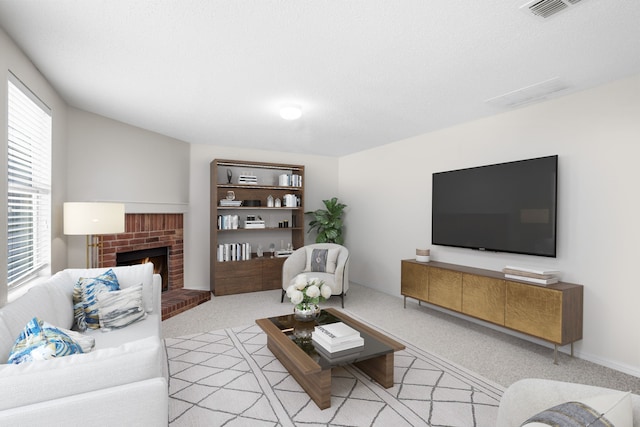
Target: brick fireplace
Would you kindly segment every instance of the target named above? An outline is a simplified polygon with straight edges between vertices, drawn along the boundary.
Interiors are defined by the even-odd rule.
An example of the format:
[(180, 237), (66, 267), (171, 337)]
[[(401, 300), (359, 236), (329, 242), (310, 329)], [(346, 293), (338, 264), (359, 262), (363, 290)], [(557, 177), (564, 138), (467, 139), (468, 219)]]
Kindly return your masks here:
[[(162, 319), (164, 320), (183, 312), (211, 299), (211, 293), (207, 291), (184, 289), (183, 224), (183, 214), (125, 214), (125, 233), (103, 236), (103, 242), (102, 261), (97, 261), (101, 267), (113, 267), (117, 265), (118, 254), (128, 254), (134, 252), (158, 249), (166, 254), (167, 261), (164, 269), (169, 271), (155, 271), (163, 276), (162, 309)], [(153, 254), (149, 257), (153, 261)]]
[(183, 214), (125, 214), (125, 232), (113, 235), (104, 235), (103, 240), (102, 260), (98, 262), (101, 267), (111, 267), (116, 266), (117, 254), (159, 248), (167, 248), (168, 258), (167, 262), (168, 268), (166, 290), (176, 290), (184, 288), (183, 229)]

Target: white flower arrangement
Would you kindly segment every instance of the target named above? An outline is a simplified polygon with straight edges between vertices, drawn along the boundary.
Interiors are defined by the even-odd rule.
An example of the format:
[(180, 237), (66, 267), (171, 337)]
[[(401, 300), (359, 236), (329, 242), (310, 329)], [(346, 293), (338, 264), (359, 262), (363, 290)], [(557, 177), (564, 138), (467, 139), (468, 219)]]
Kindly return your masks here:
[(305, 274), (301, 274), (296, 277), (295, 282), (287, 288), (286, 293), (287, 296), (296, 307), (301, 310), (308, 310), (311, 305), (316, 305), (320, 302), (330, 298), (331, 294), (331, 288), (323, 281), (315, 277), (308, 279)]

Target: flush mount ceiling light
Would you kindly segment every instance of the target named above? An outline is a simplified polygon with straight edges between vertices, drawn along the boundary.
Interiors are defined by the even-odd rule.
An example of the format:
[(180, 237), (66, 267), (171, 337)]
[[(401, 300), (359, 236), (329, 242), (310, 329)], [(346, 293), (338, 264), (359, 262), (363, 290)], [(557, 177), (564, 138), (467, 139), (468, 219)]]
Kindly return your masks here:
[(283, 119), (288, 120), (296, 120), (300, 118), (302, 114), (302, 110), (300, 106), (296, 105), (288, 104), (290, 105), (285, 105), (280, 108), (280, 115)]

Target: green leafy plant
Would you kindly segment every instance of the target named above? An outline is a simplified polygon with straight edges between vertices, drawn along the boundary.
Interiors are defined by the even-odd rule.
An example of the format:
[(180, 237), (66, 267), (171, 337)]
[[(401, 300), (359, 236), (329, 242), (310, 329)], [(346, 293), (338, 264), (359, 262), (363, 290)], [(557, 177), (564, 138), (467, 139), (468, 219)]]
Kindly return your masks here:
[(320, 209), (313, 211), (305, 212), (305, 214), (313, 215), (313, 219), (309, 224), (310, 228), (308, 232), (313, 230), (317, 230), (316, 243), (330, 243), (343, 244), (344, 240), (342, 233), (343, 223), (341, 218), (343, 214), (343, 210), (347, 205), (338, 202), (338, 198), (334, 197), (329, 200), (323, 200), (326, 209)]

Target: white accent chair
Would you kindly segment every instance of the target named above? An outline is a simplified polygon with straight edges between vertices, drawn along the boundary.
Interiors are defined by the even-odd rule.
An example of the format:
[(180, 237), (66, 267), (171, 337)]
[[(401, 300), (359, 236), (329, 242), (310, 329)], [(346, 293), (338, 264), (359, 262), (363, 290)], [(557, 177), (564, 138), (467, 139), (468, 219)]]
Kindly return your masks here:
[[(342, 302), (342, 308), (344, 308), (344, 299), (349, 287), (348, 268), (349, 270), (349, 252), (346, 247), (337, 244), (329, 243), (317, 243), (302, 247), (294, 251), (285, 261), (283, 265), (282, 276), (282, 291), (281, 302), (283, 302), (286, 294), (286, 289), (295, 282), (295, 278), (300, 274), (305, 274), (310, 277), (316, 277), (325, 282), (332, 289), (332, 295), (340, 295)], [(311, 263), (309, 257), (314, 249), (327, 249), (329, 252), (329, 257), (328, 265), (335, 262), (335, 271), (329, 272), (311, 271)], [(328, 270), (333, 270), (332, 265)]]

